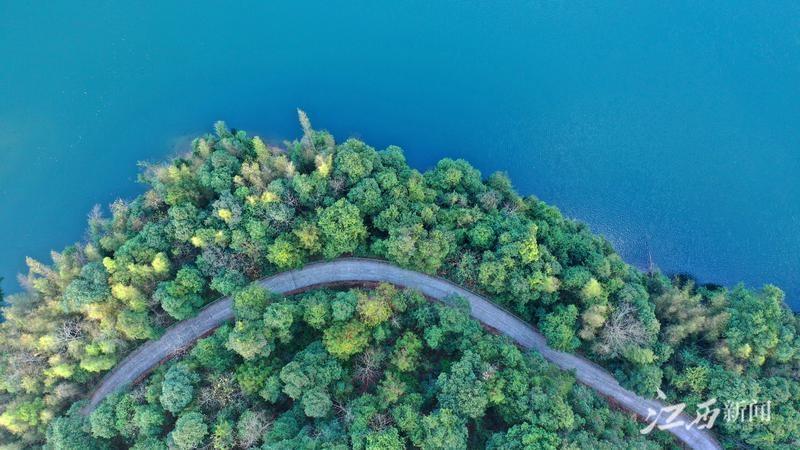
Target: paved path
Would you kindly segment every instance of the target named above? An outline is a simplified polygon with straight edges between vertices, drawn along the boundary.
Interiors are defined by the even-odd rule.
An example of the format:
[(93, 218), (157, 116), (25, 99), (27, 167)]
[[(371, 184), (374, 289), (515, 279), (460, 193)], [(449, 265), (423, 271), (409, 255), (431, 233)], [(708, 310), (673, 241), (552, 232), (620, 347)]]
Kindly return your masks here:
[[(643, 418), (647, 417), (649, 408), (657, 411), (665, 405), (657, 401), (645, 399), (624, 388), (606, 371), (594, 363), (575, 355), (554, 350), (548, 346), (544, 337), (528, 324), (486, 299), (443, 279), (400, 268), (383, 261), (354, 258), (344, 258), (331, 261), (310, 264), (301, 269), (280, 273), (257, 282), (265, 288), (281, 294), (327, 284), (345, 282), (385, 282), (417, 290), (431, 298), (440, 300), (453, 295), (463, 297), (469, 301), (474, 318), (508, 336), (524, 348), (536, 350), (547, 360), (564, 370), (573, 371), (578, 380), (627, 410)], [(234, 317), (231, 297), (226, 297), (211, 303), (194, 317), (175, 324), (158, 340), (147, 342), (129, 355), (102, 379), (81, 413), (88, 414), (109, 394), (140, 379), (177, 351), (191, 345), (198, 339)], [(680, 426), (667, 430), (692, 449), (722, 449), (710, 432)], [(684, 415), (679, 419), (688, 424), (694, 419)], [(667, 414), (663, 414), (660, 424), (665, 422)]]

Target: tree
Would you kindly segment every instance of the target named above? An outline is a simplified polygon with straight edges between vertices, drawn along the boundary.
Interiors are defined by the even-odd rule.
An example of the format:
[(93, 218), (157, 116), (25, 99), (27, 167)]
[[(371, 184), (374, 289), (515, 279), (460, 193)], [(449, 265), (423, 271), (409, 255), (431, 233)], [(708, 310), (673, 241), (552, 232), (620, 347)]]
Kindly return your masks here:
[(236, 437), (239, 446), (243, 448), (251, 448), (259, 443), (262, 439), (264, 433), (267, 429), (270, 423), (266, 415), (263, 411), (259, 411), (247, 410), (240, 416), (236, 426)]
[(402, 450), (406, 448), (405, 440), (400, 435), (396, 427), (390, 427), (383, 430), (373, 432), (367, 435), (366, 440), (365, 450)]
[(111, 293), (108, 283), (108, 274), (104, 266), (98, 262), (92, 262), (87, 264), (81, 269), (79, 278), (77, 278), (70, 283), (65, 290), (62, 304), (66, 311), (71, 312), (76, 312), (88, 304), (101, 302), (109, 297)]
[(417, 335), (412, 332), (406, 332), (396, 341), (394, 351), (392, 355), (392, 362), (399, 371), (404, 372), (411, 372), (417, 369), (423, 346), (421, 341)]
[(514, 426), (504, 433), (495, 433), (488, 442), (486, 448), (489, 450), (524, 450), (528, 449), (547, 450), (556, 450), (560, 448), (561, 440), (557, 434), (545, 430), (529, 423), (523, 423)]
[(451, 232), (438, 229), (428, 231), (419, 223), (410, 226), (389, 230), (389, 238), (383, 241), (386, 257), (402, 266), (417, 269), (427, 273), (434, 273), (441, 267), (454, 246), (454, 239)]
[(177, 240), (187, 242), (191, 240), (205, 215), (205, 212), (201, 212), (193, 203), (185, 203), (172, 206), (167, 211), (174, 236)]
[(489, 252), (485, 252), (483, 260), (479, 266), (477, 279), (482, 287), (491, 293), (501, 293), (505, 292), (508, 286), (507, 281), (509, 277), (508, 273), (508, 269), (504, 261), (499, 261)]
[(366, 178), (357, 183), (349, 192), (347, 196), (348, 200), (359, 208), (360, 211), (366, 214), (375, 214), (384, 208), (385, 202), (380, 187), (374, 178)]
[(357, 309), (361, 322), (370, 327), (374, 327), (384, 322), (390, 318), (392, 313), (391, 304), (391, 296), (397, 291), (391, 285), (382, 284), (383, 289), (376, 291), (373, 295), (361, 294), (358, 298)]
[(367, 327), (361, 322), (352, 320), (344, 323), (340, 322), (334, 324), (329, 328), (325, 330), (323, 342), (328, 352), (340, 359), (346, 359), (366, 348), (369, 342), (369, 335)]
[(238, 270), (227, 268), (225, 268), (217, 275), (213, 277), (210, 286), (213, 289), (223, 295), (231, 295), (246, 285), (247, 281), (244, 275)]
[(369, 147), (362, 142), (354, 139), (349, 139), (337, 148), (334, 164), (335, 169), (333, 173), (337, 176), (345, 176), (351, 185), (368, 176), (371, 174), (377, 162), (377, 154)]
[(339, 199), (332, 205), (321, 212), (317, 223), (323, 238), (323, 255), (327, 258), (334, 258), (345, 253), (352, 253), (366, 237), (367, 231), (358, 208), (345, 199)]
[(203, 187), (214, 191), (219, 194), (229, 193), (233, 180), (234, 174), (238, 172), (240, 167), (240, 163), (237, 158), (226, 149), (221, 148), (212, 152), (206, 162), (197, 175), (198, 180)]
[(136, 441), (130, 450), (168, 450), (168, 446), (160, 439), (156, 437), (146, 437)]
[(114, 396), (110, 396), (103, 401), (92, 413), (89, 417), (89, 421), (91, 432), (94, 437), (110, 439), (118, 435), (118, 431), (116, 428), (116, 415), (115, 410), (118, 397)]
[(231, 331), (230, 325), (223, 325), (214, 332), (211, 336), (199, 340), (192, 349), (190, 355), (197, 360), (202, 367), (216, 373), (224, 372), (230, 369), (235, 363), (234, 354), (225, 346)]
[(134, 437), (137, 432), (134, 421), (136, 401), (130, 393), (122, 393), (115, 405), (115, 426), (120, 435), (124, 438), (129, 439)]
[(305, 414), (309, 417), (321, 418), (326, 416), (331, 411), (332, 403), (330, 396), (323, 390), (319, 389), (313, 389), (303, 394), (302, 399), (302, 403)]
[(539, 260), (541, 255), (536, 236), (538, 228), (535, 224), (529, 225), (527, 235), (520, 245), (520, 254), (523, 264), (530, 264)]
[(38, 426), (42, 423), (41, 413), (44, 411), (45, 405), (42, 399), (38, 398), (30, 401), (20, 401), (6, 405), (5, 411), (0, 416), (0, 425), (17, 434), (22, 434)]
[(175, 424), (175, 427), (170, 434), (171, 439), (177, 448), (182, 449), (192, 449), (197, 447), (201, 444), (208, 433), (208, 428), (204, 420), (203, 415), (197, 412), (189, 412), (179, 417)]
[(332, 316), (335, 321), (347, 321), (354, 315), (358, 301), (358, 297), (355, 292), (351, 291), (346, 292), (338, 292), (331, 303)]
[(267, 290), (256, 284), (252, 284), (246, 288), (239, 291), (233, 297), (233, 303), (234, 311), (238, 320), (257, 320), (261, 318), (270, 302), (270, 294)]
[(573, 305), (564, 306), (558, 305), (553, 312), (545, 316), (540, 323), (540, 329), (547, 339), (549, 344), (556, 349), (566, 351), (571, 351), (577, 348), (581, 344), (575, 334), (575, 323), (577, 319), (577, 308)]
[(313, 328), (319, 330), (324, 329), (330, 321), (331, 315), (331, 303), (324, 292), (316, 292), (303, 297), (301, 301), (301, 308), (303, 312), (303, 321)]
[(449, 409), (439, 409), (430, 414), (425, 416), (422, 420), (424, 439), (420, 446), (425, 450), (446, 450), (467, 449), (467, 428), (463, 421)]
[(297, 238), (299, 246), (310, 254), (316, 254), (320, 252), (322, 247), (322, 244), (320, 240), (320, 233), (319, 229), (315, 223), (303, 222), (302, 223), (296, 224), (293, 230), (293, 234)]
[(282, 342), (290, 342), (293, 336), (291, 332), (293, 324), (295, 323), (295, 316), (299, 314), (299, 308), (294, 302), (286, 301), (281, 301), (269, 305), (263, 315), (263, 324), (266, 330), (266, 334), (271, 337), (279, 339)]
[(784, 295), (781, 290), (773, 286), (767, 286), (758, 294), (753, 293), (739, 286), (730, 294), (730, 320), (725, 331), (725, 336), (733, 354), (738, 359), (760, 367), (770, 357), (780, 341), (781, 327), (784, 312), (782, 306)]
[(172, 366), (166, 373), (162, 386), (160, 401), (164, 409), (174, 414), (179, 412), (193, 401), (194, 391), (194, 385), (199, 379), (198, 375), (193, 372), (186, 364), (179, 363)]
[(662, 381), (663, 371), (658, 366), (651, 364), (645, 364), (636, 367), (631, 374), (623, 378), (623, 384), (627, 386), (643, 396), (652, 396), (652, 394), (662, 387)]
[(168, 281), (160, 283), (154, 297), (159, 301), (163, 309), (174, 318), (178, 320), (182, 320), (188, 317), (201, 307), (204, 302), (202, 295), (205, 288), (205, 280), (198, 269), (189, 265), (178, 270), (174, 281)]
[(713, 296), (721, 301), (713, 301), (708, 305), (702, 305), (703, 297), (700, 293), (693, 292), (694, 288), (694, 283), (687, 283), (683, 286), (668, 286), (665, 291), (654, 299), (657, 317), (661, 325), (662, 340), (675, 347), (688, 337), (699, 334), (704, 340), (713, 342), (718, 339), (729, 316), (722, 306), (724, 295)]
[(267, 259), (280, 269), (298, 268), (304, 263), (304, 256), (299, 244), (287, 235), (280, 235), (268, 248)]
[(284, 385), (283, 390), (289, 397), (296, 400), (301, 399), (306, 415), (310, 417), (321, 417), (327, 414), (332, 404), (327, 392), (328, 387), (343, 376), (344, 372), (340, 364), (328, 354), (319, 342), (315, 342), (297, 354), (293, 360), (282, 368), (279, 376)]
[(156, 331), (151, 322), (148, 314), (145, 310), (137, 312), (126, 309), (119, 313), (117, 320), (117, 329), (131, 340), (140, 340), (152, 338), (156, 336)]
[(236, 444), (236, 438), (232, 421), (223, 418), (219, 418), (212, 428), (212, 444), (214, 449), (227, 450), (234, 448)]
[(634, 306), (627, 302), (618, 305), (603, 328), (600, 335), (601, 339), (596, 348), (601, 354), (612, 356), (623, 355), (636, 348), (640, 349), (648, 344), (648, 334), (643, 323), (639, 320)]
[(133, 422), (140, 436), (155, 436), (160, 435), (162, 428), (166, 421), (163, 410), (157, 405), (147, 404), (143, 405), (136, 405), (134, 409), (134, 415)]
[(291, 179), (291, 185), (293, 189), (297, 194), (300, 204), (306, 207), (314, 207), (320, 204), (326, 192), (327, 185), (327, 181), (326, 177), (322, 176), (321, 172), (315, 172), (310, 174), (302, 173), (295, 176)]
[(494, 230), (492, 228), (487, 222), (480, 222), (468, 230), (467, 235), (471, 244), (476, 247), (483, 250), (489, 249), (493, 246), (495, 238)]
[(473, 167), (466, 161), (462, 159), (455, 160), (446, 158), (439, 161), (433, 171), (428, 172), (425, 176), (426, 180), (430, 186), (440, 191), (445, 192), (471, 193), (476, 194), (485, 190), (481, 177), (480, 172)]
[(257, 321), (248, 321), (237, 321), (227, 338), (226, 347), (239, 355), (246, 360), (251, 360), (259, 356), (265, 357), (269, 355), (274, 347), (272, 340), (267, 338), (265, 334), (264, 326)]
[(54, 450), (68, 450), (79, 449), (92, 450), (109, 449), (110, 445), (94, 439), (84, 431), (79, 418), (72, 416), (66, 417), (58, 417), (53, 420), (48, 427), (46, 432), (47, 448)]
[(483, 371), (483, 366), (478, 355), (467, 350), (461, 359), (450, 367), (449, 372), (444, 372), (439, 375), (436, 384), (439, 391), (438, 398), (442, 407), (466, 418), (475, 419), (483, 416), (488, 403), (488, 398), (485, 383), (478, 375)]

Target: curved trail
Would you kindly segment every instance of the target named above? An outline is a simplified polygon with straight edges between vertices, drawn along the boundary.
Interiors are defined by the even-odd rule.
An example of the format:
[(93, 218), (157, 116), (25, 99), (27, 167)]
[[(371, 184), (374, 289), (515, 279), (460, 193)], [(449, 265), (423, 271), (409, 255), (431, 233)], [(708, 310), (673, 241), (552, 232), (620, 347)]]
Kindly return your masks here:
[[(528, 324), (486, 299), (443, 279), (398, 267), (383, 261), (354, 258), (344, 258), (325, 262), (312, 263), (300, 269), (280, 273), (256, 282), (270, 291), (283, 294), (325, 284), (348, 282), (385, 282), (419, 291), (430, 298), (440, 300), (453, 295), (462, 297), (469, 301), (472, 317), (508, 336), (523, 348), (536, 350), (547, 360), (564, 370), (573, 371), (579, 381), (622, 407), (644, 419), (648, 416), (648, 408), (658, 411), (665, 405), (658, 401), (646, 399), (624, 388), (606, 371), (599, 366), (579, 356), (554, 350), (548, 346), (544, 337)], [(81, 412), (87, 415), (109, 394), (138, 380), (176, 352), (190, 345), (225, 322), (233, 319), (232, 298), (226, 297), (209, 304), (194, 317), (180, 322), (169, 328), (161, 338), (145, 343), (129, 355), (104, 377)], [(689, 447), (695, 449), (722, 449), (720, 445), (710, 433), (693, 427), (687, 430), (683, 425), (666, 430)], [(688, 424), (694, 419), (683, 414), (679, 419)], [(663, 414), (658, 423), (665, 423), (667, 414)]]

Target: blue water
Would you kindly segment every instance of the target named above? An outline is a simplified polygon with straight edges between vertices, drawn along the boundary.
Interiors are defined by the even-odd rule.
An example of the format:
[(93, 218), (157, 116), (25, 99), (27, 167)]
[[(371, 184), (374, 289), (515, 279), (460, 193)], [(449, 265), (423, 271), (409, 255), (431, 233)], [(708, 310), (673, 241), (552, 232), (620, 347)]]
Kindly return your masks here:
[(0, 271), (7, 292), (17, 289), (14, 275), (24, 269), (24, 255), (47, 260), (49, 251), (80, 239), (90, 207), (142, 192), (135, 181), (137, 160), (159, 160), (185, 149), (188, 137), (209, 130), (215, 119), (278, 140), (299, 135), (294, 108), (305, 108), (317, 127), (330, 129), (339, 139), (355, 135), (376, 146), (402, 145), (411, 164), (423, 170), (443, 156), (466, 157), (487, 174), (495, 170), (508, 170), (520, 192), (535, 194), (605, 235), (630, 263), (646, 266), (648, 251), (662, 271), (691, 273), (707, 282), (780, 285), (797, 309), (800, 303), (800, 2), (693, 2), (436, 2), (387, 3), (383, 2), (313, 2), (252, 2), (246, 7), (223, 6), (217, 2), (165, 2), (137, 8), (127, 4), (56, 2), (1, 2), (0, 11)]

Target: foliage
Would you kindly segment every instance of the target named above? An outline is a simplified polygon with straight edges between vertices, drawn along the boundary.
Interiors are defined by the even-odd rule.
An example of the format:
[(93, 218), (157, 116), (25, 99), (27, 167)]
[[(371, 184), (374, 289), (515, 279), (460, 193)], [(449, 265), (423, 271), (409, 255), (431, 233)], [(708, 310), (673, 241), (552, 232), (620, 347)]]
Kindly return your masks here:
[[(42, 446), (47, 435), (66, 443), (64, 412), (127, 353), (220, 296), (233, 295), (238, 321), (197, 346), (186, 358), (194, 363), (161, 376), (147, 403), (154, 408), (134, 411), (129, 397), (96, 423), (97, 439), (132, 441), (141, 432), (138, 448), (158, 448), (177, 416), (193, 411), (202, 403), (241, 402), (231, 389), (231, 382), (277, 411), (267, 439), (290, 435), (288, 445), (343, 445), (335, 430), (352, 432), (351, 445), (422, 445), (429, 433), (430, 441), (460, 446), (463, 426), (497, 411), (523, 417), (502, 387), (483, 379), (483, 372), (505, 369), (473, 365), (471, 357), (453, 356), (454, 374), (431, 365), (428, 354), (457, 352), (459, 333), (474, 336), (481, 331), (452, 308), (425, 317), (414, 294), (384, 291), (337, 293), (333, 298), (288, 302), (247, 287), (251, 281), (319, 259), (350, 255), (381, 258), (408, 268), (442, 276), (488, 297), (541, 330), (554, 348), (581, 353), (613, 372), (621, 383), (651, 397), (659, 387), (671, 401), (685, 400), (690, 414), (701, 400), (716, 397), (719, 402), (775, 399), (771, 425), (719, 426), (720, 439), (728, 446), (796, 446), (800, 437), (800, 336), (797, 316), (786, 307), (782, 292), (771, 285), (761, 289), (705, 287), (653, 273), (645, 274), (624, 263), (608, 242), (534, 197), (521, 198), (504, 174), (483, 175), (464, 160), (444, 159), (424, 174), (408, 166), (399, 147), (378, 151), (353, 138), (337, 144), (329, 133), (314, 130), (305, 114), (300, 115), (304, 136), (280, 149), (218, 122), (215, 132), (194, 139), (191, 152), (162, 164), (146, 166), (140, 178), (149, 188), (139, 198), (112, 203), (109, 218), (93, 212), (85, 240), (53, 254), (50, 266), (29, 258), (24, 292), (6, 298), (0, 334), (0, 441), (19, 446)], [(299, 406), (288, 409), (281, 373), (286, 363), (279, 348), (297, 346), (296, 354), (312, 344), (347, 373), (370, 355), (355, 384), (394, 406), (380, 427), (362, 423), (325, 423), (355, 387), (346, 379), (319, 384)], [(527, 416), (467, 440), (467, 444), (531, 440), (535, 445), (592, 446), (592, 432), (553, 430)], [(237, 443), (234, 417), (206, 417), (204, 442)], [(555, 424), (576, 426), (563, 409), (564, 401), (551, 413)], [(221, 384), (212, 392), (203, 390), (205, 373), (215, 373)], [(320, 430), (305, 427), (306, 410), (320, 419)], [(373, 380), (374, 362), (378, 360), (386, 376)], [(419, 392), (424, 402), (412, 404), (404, 392)], [(363, 399), (357, 410), (369, 411), (378, 407)], [(436, 400), (418, 384), (438, 388)], [(425, 413), (413, 421), (407, 413), (415, 408)], [(447, 423), (448, 431), (428, 429), (435, 423)], [(118, 434), (110, 439), (112, 418)], [(154, 417), (166, 409), (163, 421)]]
[[(290, 327), (291, 339), (275, 340), (275, 351), (270, 358), (245, 359), (222, 345), (230, 331), (226, 326), (198, 342), (197, 348), (179, 361), (169, 362), (132, 391), (107, 397), (88, 418), (90, 433), (69, 438), (86, 440), (86, 448), (106, 446), (140, 448), (197, 448), (207, 445), (216, 449), (251, 448), (313, 448), (400, 449), (414, 447), (426, 449), (491, 448), (555, 448), (572, 443), (572, 433), (578, 423), (605, 422), (611, 432), (597, 428), (584, 431), (579, 442), (594, 448), (611, 448), (615, 446), (646, 446), (648, 442), (628, 416), (613, 410), (589, 390), (577, 385), (572, 375), (557, 370), (535, 355), (525, 354), (505, 338), (489, 334), (470, 318), (466, 309), (429, 302), (416, 293), (381, 284), (372, 291), (314, 291), (287, 299), (274, 298), (272, 304), (295, 304), (299, 310), (289, 312), (303, 317), (346, 296), (361, 299), (378, 299), (383, 304), (392, 305), (384, 322), (376, 323), (368, 313), (344, 322), (295, 321)], [(329, 331), (344, 323), (358, 323), (368, 330), (365, 345), (344, 360), (322, 343)], [(266, 291), (251, 285), (236, 297), (256, 310), (270, 308), (260, 301), (244, 301), (268, 298)], [(231, 377), (208, 366), (206, 353), (214, 351), (223, 360), (233, 360)], [(444, 331), (450, 345), (426, 346), (423, 335), (432, 326)], [(48, 432), (48, 445), (67, 438), (57, 434), (63, 420), (76, 420), (68, 416), (52, 422)], [(165, 403), (165, 393), (182, 399), (175, 408)], [(376, 333), (387, 321), (396, 324)], [(188, 385), (194, 394), (181, 395)], [(189, 368), (194, 378), (186, 380)]]

